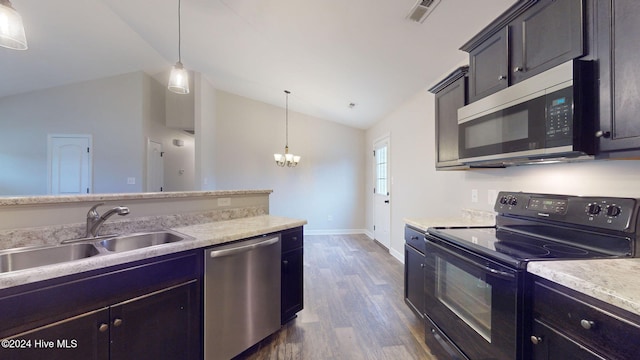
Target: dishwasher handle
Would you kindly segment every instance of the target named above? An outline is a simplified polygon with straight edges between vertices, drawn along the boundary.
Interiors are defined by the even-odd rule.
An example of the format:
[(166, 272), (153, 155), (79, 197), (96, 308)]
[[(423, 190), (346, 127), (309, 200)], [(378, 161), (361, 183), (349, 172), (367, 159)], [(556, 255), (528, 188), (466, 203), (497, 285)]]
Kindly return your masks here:
[(210, 252), (210, 258), (216, 258), (220, 257), (229, 256), (240, 253), (249, 251), (258, 248), (268, 246), (275, 244), (280, 240), (279, 237), (275, 237), (256, 243), (245, 245), (237, 244), (239, 245), (228, 249), (220, 250), (214, 250)]

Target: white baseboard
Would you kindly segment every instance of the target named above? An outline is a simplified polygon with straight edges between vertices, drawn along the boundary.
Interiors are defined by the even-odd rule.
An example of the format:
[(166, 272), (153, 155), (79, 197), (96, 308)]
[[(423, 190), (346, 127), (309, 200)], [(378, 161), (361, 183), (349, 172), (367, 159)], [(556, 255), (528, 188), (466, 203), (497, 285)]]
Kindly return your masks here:
[(402, 263), (404, 264), (404, 254), (399, 252), (394, 249), (390, 249), (390, 251), (389, 251), (391, 255)]

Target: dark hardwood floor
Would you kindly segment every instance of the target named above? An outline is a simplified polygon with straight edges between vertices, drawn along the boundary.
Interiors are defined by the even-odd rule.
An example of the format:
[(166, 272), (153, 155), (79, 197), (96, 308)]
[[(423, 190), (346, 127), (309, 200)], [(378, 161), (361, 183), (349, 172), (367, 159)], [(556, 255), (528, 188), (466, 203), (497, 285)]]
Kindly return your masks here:
[(280, 330), (236, 358), (241, 359), (386, 359), (392, 360), (419, 359), (434, 359), (424, 341), (424, 325), (409, 309), (403, 299), (403, 265), (390, 255), (387, 250), (363, 235), (342, 235), (338, 236), (305, 236), (304, 253), (304, 310), (299, 313), (297, 318), (289, 322)]

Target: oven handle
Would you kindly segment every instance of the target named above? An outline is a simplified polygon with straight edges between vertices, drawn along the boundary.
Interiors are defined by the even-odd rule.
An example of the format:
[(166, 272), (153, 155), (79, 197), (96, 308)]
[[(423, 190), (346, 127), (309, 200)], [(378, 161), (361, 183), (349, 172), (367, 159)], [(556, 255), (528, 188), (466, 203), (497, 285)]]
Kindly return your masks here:
[(446, 248), (431, 240), (426, 239), (427, 246), (431, 245), (444, 252), (458, 259), (462, 260), (468, 264), (481, 269), (484, 271), (496, 276), (509, 279), (516, 279), (516, 274), (512, 272), (508, 272), (499, 270), (493, 268), (488, 265), (479, 264), (453, 251)]

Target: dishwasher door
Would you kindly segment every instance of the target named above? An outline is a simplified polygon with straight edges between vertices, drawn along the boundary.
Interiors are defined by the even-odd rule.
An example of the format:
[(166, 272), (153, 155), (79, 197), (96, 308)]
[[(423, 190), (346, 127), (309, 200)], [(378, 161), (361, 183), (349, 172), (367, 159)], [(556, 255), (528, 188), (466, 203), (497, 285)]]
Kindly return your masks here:
[(209, 360), (229, 360), (276, 331), (280, 328), (281, 296), (281, 242), (279, 236), (257, 238), (212, 248), (205, 250), (204, 305), (205, 321), (204, 328), (204, 359)]

